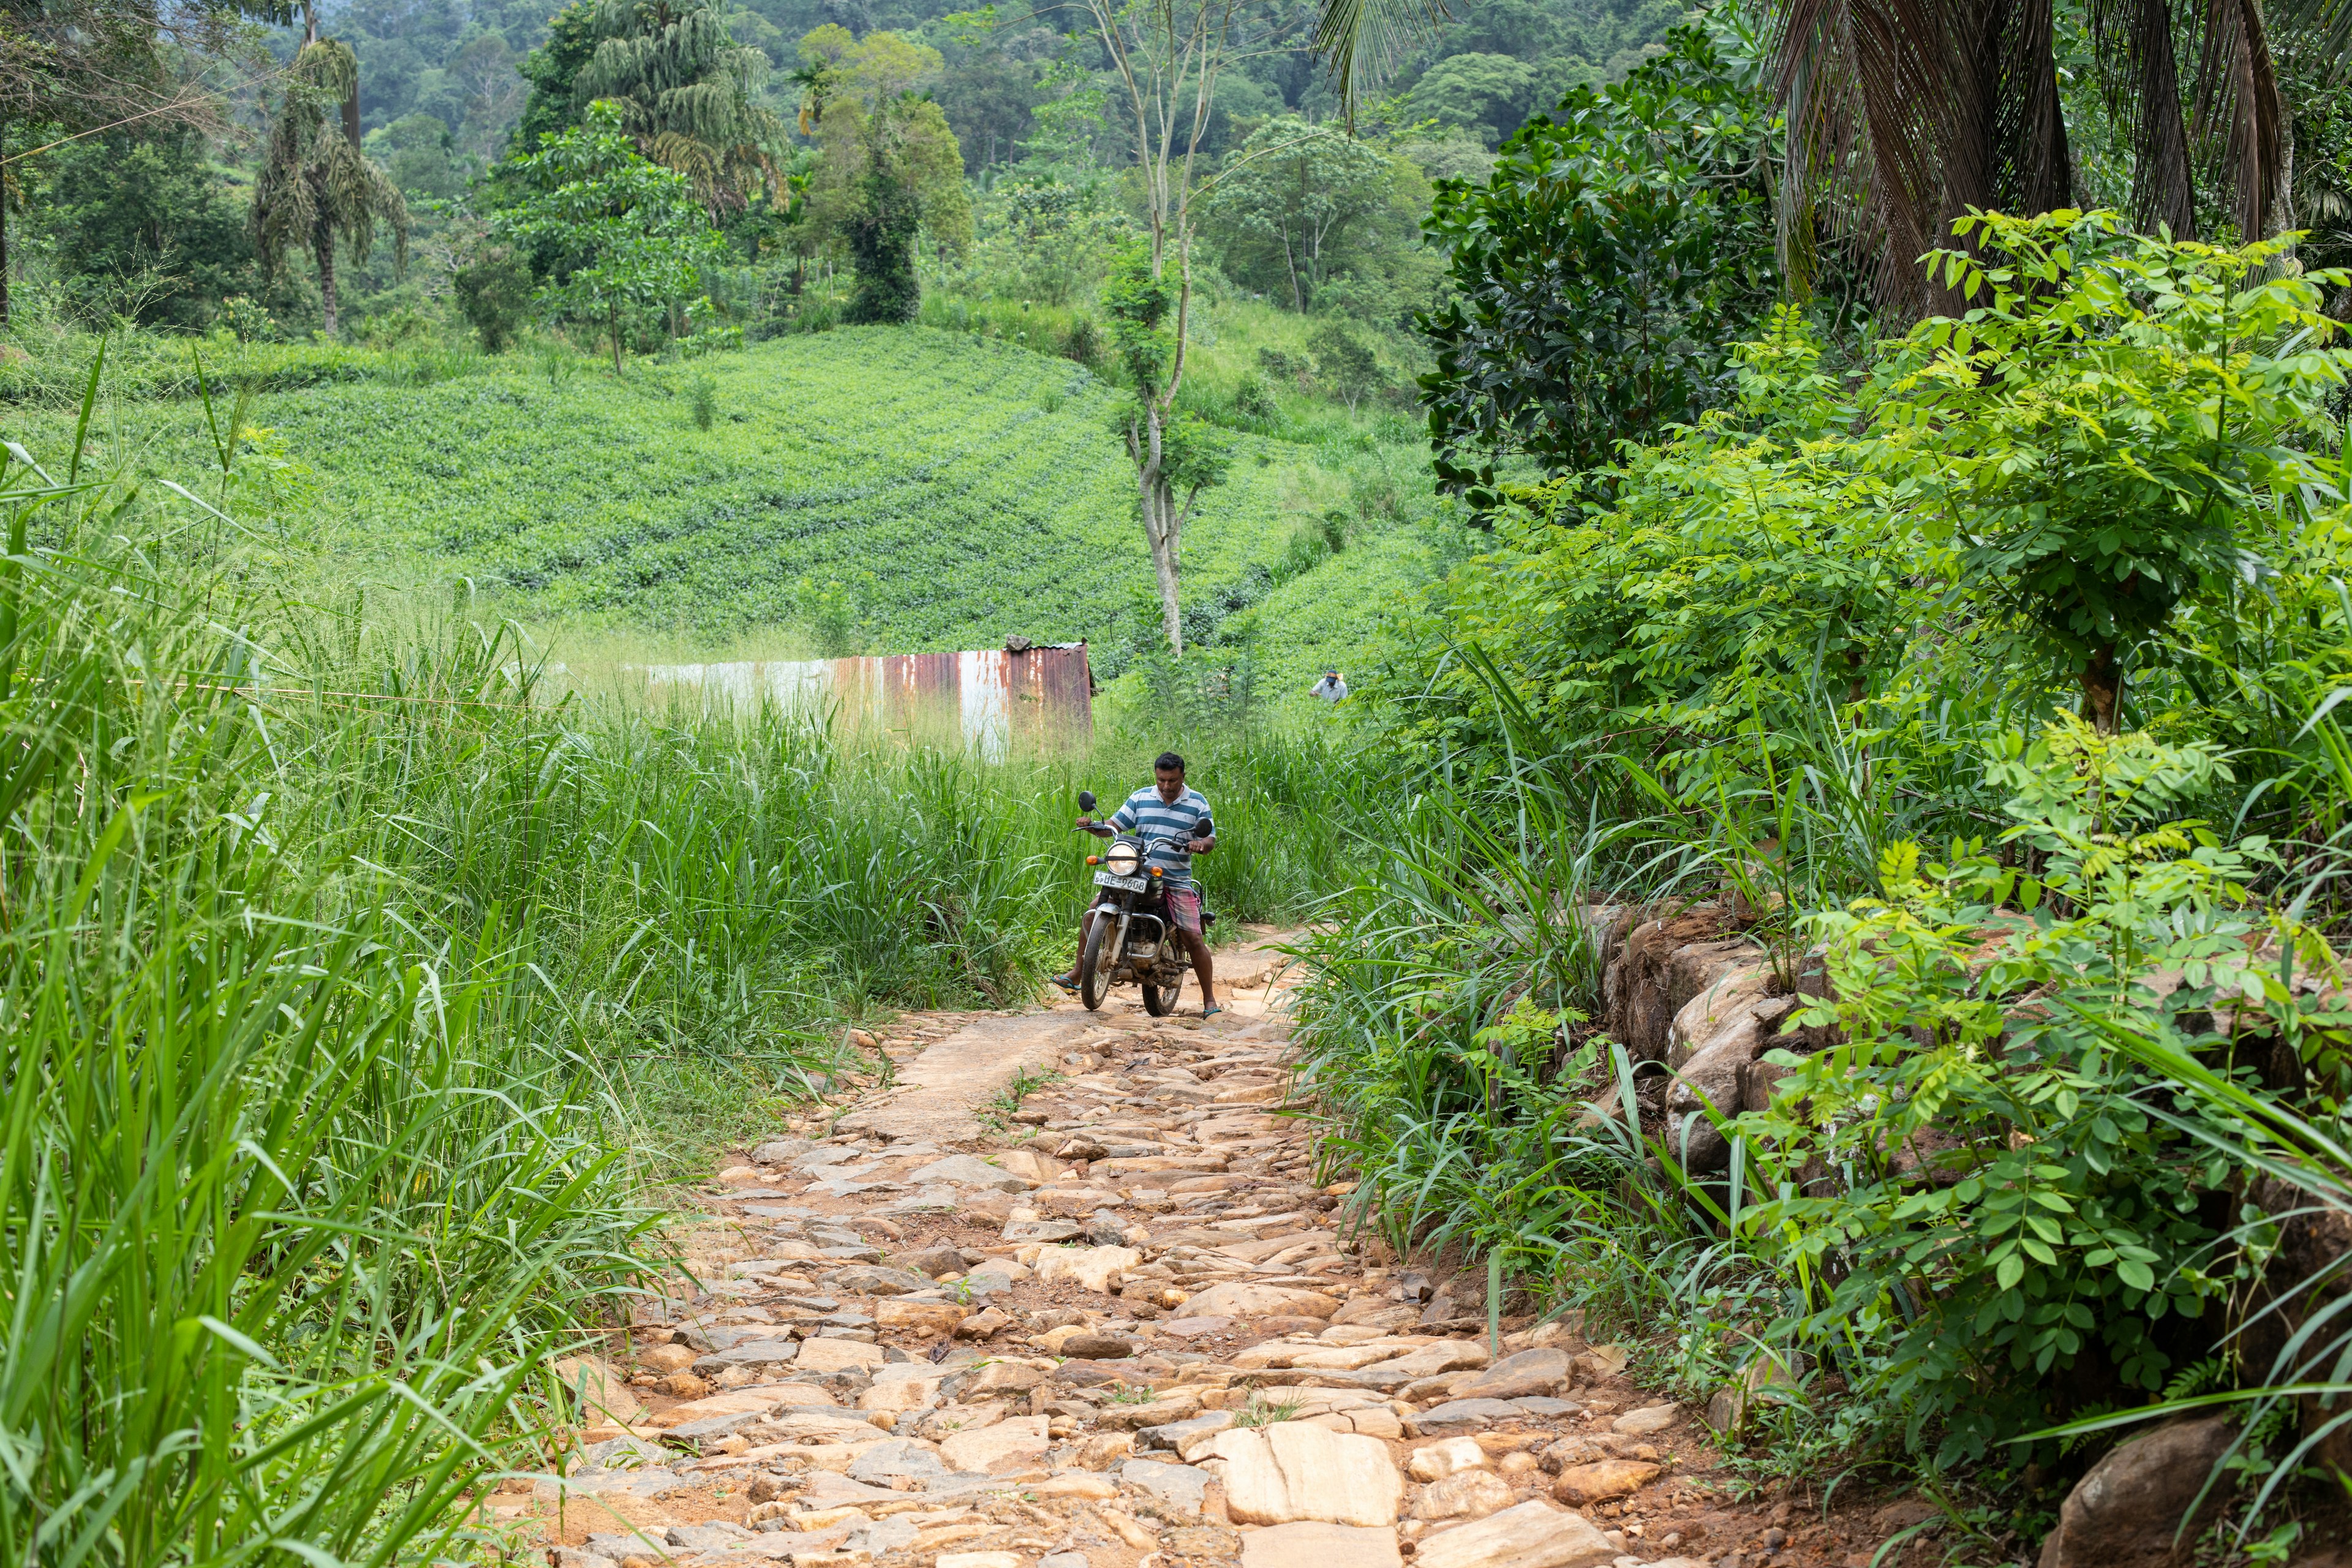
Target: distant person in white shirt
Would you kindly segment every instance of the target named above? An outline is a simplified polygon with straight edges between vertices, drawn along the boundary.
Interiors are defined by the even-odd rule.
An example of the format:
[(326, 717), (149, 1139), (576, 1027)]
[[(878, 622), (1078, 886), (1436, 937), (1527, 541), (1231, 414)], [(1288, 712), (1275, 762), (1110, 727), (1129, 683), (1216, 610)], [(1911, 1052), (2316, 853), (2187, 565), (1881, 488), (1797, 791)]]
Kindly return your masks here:
[(1310, 695), (1330, 703), (1339, 702), (1347, 697), (1349, 689), (1342, 676), (1338, 670), (1327, 670), (1310, 689)]

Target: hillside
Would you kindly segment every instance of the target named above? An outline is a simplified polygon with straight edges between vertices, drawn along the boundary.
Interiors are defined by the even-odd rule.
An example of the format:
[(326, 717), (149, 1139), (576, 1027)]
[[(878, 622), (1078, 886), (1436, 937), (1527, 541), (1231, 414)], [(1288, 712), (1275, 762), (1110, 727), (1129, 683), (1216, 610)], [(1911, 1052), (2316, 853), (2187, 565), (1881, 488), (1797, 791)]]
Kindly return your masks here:
[[(246, 416), (260, 433), (229, 506), (291, 584), (333, 592), (362, 580), (404, 586), (465, 577), (488, 603), (575, 658), (617, 646), (662, 657), (827, 650), (911, 651), (992, 646), (1009, 635), (1092, 642), (1108, 674), (1157, 634), (1149, 558), (1134, 519), (1129, 465), (1109, 427), (1110, 391), (1075, 363), (970, 334), (879, 327), (793, 337), (679, 367), (637, 366), (620, 383), (589, 361), (467, 358), (446, 378), (405, 385), (395, 358), (376, 379), (261, 395)], [(1275, 585), (1293, 530), (1332, 484), (1315, 448), (1240, 432), (1230, 481), (1204, 496), (1183, 547), (1187, 609), (1261, 605), (1232, 626), (1263, 640), (1275, 678), (1343, 654), (1333, 641), (1410, 577), (1411, 542), (1381, 541)], [(181, 479), (212, 466), (203, 405), (185, 399), (124, 405), (112, 421), (149, 474)], [(36, 415), (37, 446), (60, 447), (68, 414)], [(691, 391), (707, 375), (715, 410), (709, 429), (696, 427)]]

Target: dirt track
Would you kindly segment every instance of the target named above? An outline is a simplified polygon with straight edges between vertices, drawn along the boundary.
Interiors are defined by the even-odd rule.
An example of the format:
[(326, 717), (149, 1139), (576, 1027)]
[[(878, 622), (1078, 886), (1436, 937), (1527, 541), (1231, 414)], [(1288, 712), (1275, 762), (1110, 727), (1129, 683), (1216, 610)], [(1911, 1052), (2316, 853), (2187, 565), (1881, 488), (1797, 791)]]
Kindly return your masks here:
[[(1601, 1563), (1861, 1568), (1884, 1536), (1923, 1517), (1916, 1502), (1849, 1509), (1829, 1523), (1765, 1499), (1735, 1504), (1708, 1475), (1714, 1452), (1691, 1413), (1627, 1384), (1622, 1348), (1587, 1344), (1569, 1324), (1507, 1320), (1498, 1362), (1473, 1283), (1424, 1279), (1338, 1226), (1345, 1178), (1317, 1186), (1311, 1121), (1280, 1113), (1291, 1088), (1281, 962), (1270, 941), (1219, 958), (1230, 1007), (1218, 1018), (1150, 1019), (1128, 992), (1102, 1014), (910, 1015), (883, 1041), (898, 1079), (839, 1116), (751, 1151), (701, 1194), (687, 1279), (572, 1374), (600, 1407), (564, 1477), (520, 1477), (484, 1504), (484, 1522), (566, 1568), (777, 1561), (930, 1568), (1132, 1568), (1241, 1563), (1251, 1568), (1583, 1568)], [(1022, 1071), (1053, 1077), (1013, 1110), (1003, 1095)]]

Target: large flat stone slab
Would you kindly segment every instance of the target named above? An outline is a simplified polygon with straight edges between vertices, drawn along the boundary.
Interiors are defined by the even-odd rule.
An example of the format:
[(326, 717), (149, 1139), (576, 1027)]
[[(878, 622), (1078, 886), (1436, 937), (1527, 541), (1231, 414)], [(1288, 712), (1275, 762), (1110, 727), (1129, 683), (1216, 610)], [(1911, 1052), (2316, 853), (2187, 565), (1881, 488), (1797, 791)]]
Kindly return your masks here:
[(944, 1146), (971, 1142), (982, 1131), (972, 1112), (998, 1094), (1022, 1068), (1044, 1066), (1063, 1051), (1100, 1032), (1100, 1020), (1087, 1012), (1059, 1012), (981, 1019), (929, 1047), (900, 1073), (898, 1087), (887, 1100), (844, 1117), (837, 1126), (842, 1131), (877, 1133), (893, 1142), (922, 1140)]
[(1601, 1531), (1581, 1515), (1533, 1500), (1472, 1522), (1423, 1536), (1416, 1542), (1415, 1568), (1592, 1568), (1613, 1562), (1619, 1554)]
[(1384, 1529), (1354, 1527), (1320, 1522), (1299, 1522), (1249, 1531), (1243, 1535), (1242, 1568), (1402, 1568), (1402, 1562), (1393, 1532)]

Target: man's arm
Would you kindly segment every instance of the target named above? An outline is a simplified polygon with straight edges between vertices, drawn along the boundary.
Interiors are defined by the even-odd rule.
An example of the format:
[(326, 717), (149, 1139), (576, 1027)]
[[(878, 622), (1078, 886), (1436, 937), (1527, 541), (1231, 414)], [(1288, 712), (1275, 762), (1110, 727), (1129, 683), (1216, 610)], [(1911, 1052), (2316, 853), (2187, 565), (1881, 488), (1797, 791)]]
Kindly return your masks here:
[(1214, 849), (1216, 842), (1216, 830), (1213, 820), (1205, 815), (1193, 825), (1192, 835), (1187, 845), (1188, 852), (1195, 854), (1208, 853)]
[(1133, 829), (1135, 819), (1130, 804), (1123, 804), (1108, 820), (1098, 821), (1090, 817), (1080, 816), (1077, 826), (1084, 830), (1098, 837), (1113, 837), (1119, 832)]

